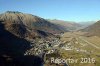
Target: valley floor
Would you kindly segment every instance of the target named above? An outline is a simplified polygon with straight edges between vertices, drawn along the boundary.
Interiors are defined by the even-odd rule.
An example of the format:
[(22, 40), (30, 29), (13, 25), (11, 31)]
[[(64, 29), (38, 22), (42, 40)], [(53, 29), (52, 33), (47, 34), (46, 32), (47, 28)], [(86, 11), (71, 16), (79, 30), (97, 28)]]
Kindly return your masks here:
[[(71, 63), (72, 62), (67, 62), (66, 65), (63, 64), (65, 63), (61, 63), (57, 65), (57, 62), (56, 65), (54, 64), (49, 65), (51, 66), (100, 66), (100, 52), (99, 54), (100, 50), (100, 37), (96, 36), (92, 36), (88, 37), (84, 36), (85, 32), (67, 32), (63, 34), (62, 33), (60, 40), (61, 42), (58, 46), (54, 47), (53, 46), (53, 50), (55, 47), (58, 52), (51, 53), (46, 55), (47, 61), (49, 58), (49, 62), (51, 57), (65, 59), (69, 59), (69, 58), (73, 60), (77, 59), (77, 60), (76, 64), (75, 62)], [(50, 66), (47, 64), (49, 63), (45, 64), (45, 66)]]

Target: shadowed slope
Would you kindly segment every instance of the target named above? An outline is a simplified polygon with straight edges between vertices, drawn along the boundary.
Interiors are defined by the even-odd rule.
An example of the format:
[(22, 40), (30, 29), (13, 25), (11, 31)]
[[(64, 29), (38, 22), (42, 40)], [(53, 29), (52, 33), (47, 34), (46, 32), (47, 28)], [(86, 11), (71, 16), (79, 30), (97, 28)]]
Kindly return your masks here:
[(30, 49), (30, 42), (29, 42), (26, 40), (22, 38), (20, 38), (11, 33), (6, 30), (5, 29), (4, 25), (0, 22), (0, 52), (4, 54), (5, 53), (9, 55), (9, 54), (12, 55), (18, 55), (23, 54), (26, 50)]
[(25, 51), (29, 49), (31, 49), (30, 44), (31, 43), (26, 40), (22, 38), (20, 38), (9, 32), (10, 31), (5, 30), (4, 24), (1, 22), (0, 23), (0, 66), (41, 66), (41, 65), (43, 61), (40, 57), (34, 56), (24, 56)]

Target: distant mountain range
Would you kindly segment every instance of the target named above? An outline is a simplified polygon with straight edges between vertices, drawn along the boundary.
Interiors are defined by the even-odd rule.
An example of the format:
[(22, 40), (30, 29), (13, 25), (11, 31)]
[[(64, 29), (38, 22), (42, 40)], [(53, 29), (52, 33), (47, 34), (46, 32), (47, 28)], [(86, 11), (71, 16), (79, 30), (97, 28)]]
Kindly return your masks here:
[(100, 36), (100, 21), (97, 21), (97, 22), (81, 30), (82, 31), (89, 32), (85, 35), (90, 36)]
[(97, 22), (95, 21), (88, 21), (84, 22), (80, 22), (78, 23), (82, 25), (81, 29), (82, 28), (85, 28)]
[(82, 25), (74, 22), (61, 20), (53, 19), (55, 20), (48, 19), (48, 21), (50, 21), (52, 23), (57, 25), (62, 28), (66, 31), (71, 31), (79, 29), (81, 26), (82, 28)]

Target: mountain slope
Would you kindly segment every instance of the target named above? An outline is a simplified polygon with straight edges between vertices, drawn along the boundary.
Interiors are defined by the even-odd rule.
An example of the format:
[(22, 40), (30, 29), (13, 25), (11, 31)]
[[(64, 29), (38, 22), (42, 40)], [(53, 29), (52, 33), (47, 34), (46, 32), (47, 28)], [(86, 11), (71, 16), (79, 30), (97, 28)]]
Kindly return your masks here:
[[(59, 33), (63, 31), (57, 26), (58, 25), (53, 24), (46, 20), (37, 16), (29, 14), (22, 13), (20, 12), (8, 11), (2, 14), (0, 14), (0, 19), (1, 21), (5, 21), (6, 23), (9, 22), (13, 24), (19, 24), (21, 25), (21, 29), (23, 25), (24, 29), (26, 27), (29, 29), (31, 30), (36, 29), (34, 30), (39, 30), (51, 33)], [(19, 25), (17, 25), (17, 26), (18, 26)], [(26, 30), (27, 30), (27, 29), (26, 28)], [(24, 26), (25, 26), (25, 27), (24, 27)]]
[(0, 66), (41, 66), (42, 62), (43, 64), (42, 58), (41, 58), (37, 56), (32, 55), (30, 56), (31, 55), (24, 56), (24, 53), (28, 50), (32, 48), (31, 45), (31, 43), (23, 38), (18, 38), (20, 37), (16, 36), (10, 32), (5, 29), (5, 25), (1, 20), (0, 23)]
[(1, 21), (0, 23), (0, 55), (3, 54), (7, 54), (12, 56), (17, 55), (23, 54), (21, 55), (23, 55), (26, 50), (30, 49), (30, 42), (29, 42), (26, 40), (22, 38), (20, 38), (11, 33), (5, 29), (4, 25)]
[[(50, 23), (47, 21), (39, 17), (28, 14), (24, 14), (19, 12), (14, 12), (8, 11), (8, 12), (1, 14), (0, 15), (0, 65), (3, 66), (41, 66), (43, 63), (43, 59), (37, 56), (31, 55), (30, 52), (36, 54), (33, 52), (39, 52), (33, 48), (37, 48), (39, 51), (42, 46), (41, 44), (39, 45), (38, 46), (39, 42), (35, 40), (40, 40), (38, 39), (33, 39), (33, 38), (37, 37), (47, 37), (50, 36), (50, 37), (55, 36), (51, 33), (57, 33), (61, 32), (61, 31), (58, 26), (57, 26), (54, 24)], [(30, 39), (30, 41), (26, 40), (26, 38)], [(44, 47), (46, 43), (44, 41)], [(28, 53), (27, 55), (24, 54)], [(43, 40), (43, 39), (46, 40), (43, 38), (44, 39), (40, 38)], [(31, 42), (31, 38), (32, 40), (32, 42)], [(35, 43), (31, 43), (33, 42)], [(32, 48), (32, 52), (31, 50)], [(28, 52), (29, 50), (29, 53)]]
[(80, 30), (83, 31), (88, 32), (87, 35), (89, 36), (93, 35), (98, 36), (100, 36), (100, 21), (98, 21), (92, 25), (87, 27), (87, 28)]
[(63, 21), (64, 20), (59, 20), (53, 19), (55, 20), (47, 20), (50, 21), (52, 23), (53, 23), (59, 26), (65, 30), (68, 31), (70, 31), (78, 29), (80, 26), (81, 28), (81, 25), (77, 23), (73, 22)]

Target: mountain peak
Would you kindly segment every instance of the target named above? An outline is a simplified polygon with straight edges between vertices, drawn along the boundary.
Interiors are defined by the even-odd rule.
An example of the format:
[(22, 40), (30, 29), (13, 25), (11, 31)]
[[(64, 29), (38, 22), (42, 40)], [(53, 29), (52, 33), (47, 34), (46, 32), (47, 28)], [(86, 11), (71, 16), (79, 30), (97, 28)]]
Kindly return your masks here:
[(36, 36), (44, 36), (42, 37), (46, 36), (44, 37), (51, 35), (51, 33), (59, 33), (63, 31), (57, 26), (58, 25), (53, 24), (46, 20), (40, 17), (30, 14), (28, 14), (16, 11), (7, 11), (4, 13), (0, 14), (0, 21), (3, 21), (4, 25), (6, 30), (19, 37), (23, 37), (21, 38), (26, 37), (31, 37), (32, 38)]
[(7, 11), (4, 13), (21, 13), (23, 12), (15, 11)]

